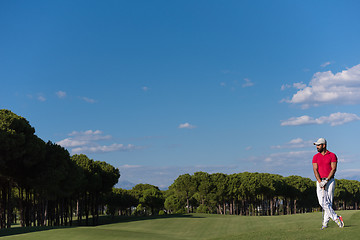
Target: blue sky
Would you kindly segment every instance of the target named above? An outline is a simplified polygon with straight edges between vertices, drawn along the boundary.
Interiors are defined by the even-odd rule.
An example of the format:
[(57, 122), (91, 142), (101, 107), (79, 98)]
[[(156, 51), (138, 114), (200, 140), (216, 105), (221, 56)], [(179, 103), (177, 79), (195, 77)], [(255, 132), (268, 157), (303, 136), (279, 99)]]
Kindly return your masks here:
[(360, 123), (360, 48), (359, 13), (360, 3), (356, 1), (112, 1), (5, 1), (0, 1), (0, 106), (26, 118), (36, 130), (36, 134), (45, 141), (51, 140), (67, 148), (71, 154), (83, 153), (95, 160), (106, 161), (121, 170), (120, 188), (123, 182), (147, 183), (166, 188), (181, 174), (199, 171), (231, 173), (248, 171), (273, 173), (285, 176), (296, 175), (313, 178), (311, 160), (316, 151), (312, 143), (322, 136), (328, 140), (329, 150), (335, 152), (339, 159), (337, 178), (360, 179), (360, 166), (357, 148)]

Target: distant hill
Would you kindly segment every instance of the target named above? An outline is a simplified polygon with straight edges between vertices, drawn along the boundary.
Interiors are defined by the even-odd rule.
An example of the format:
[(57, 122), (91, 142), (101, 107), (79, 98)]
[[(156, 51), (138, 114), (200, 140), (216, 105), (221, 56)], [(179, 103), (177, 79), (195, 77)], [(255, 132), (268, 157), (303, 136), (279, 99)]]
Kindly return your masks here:
[[(120, 180), (115, 186), (115, 188), (120, 188), (128, 190), (131, 190), (135, 185), (136, 187), (137, 183), (135, 183), (125, 180)], [(156, 186), (161, 190), (164, 191), (168, 190), (168, 187), (160, 187)]]
[(120, 188), (129, 190), (133, 188), (136, 184), (126, 180), (121, 180), (118, 182), (119, 183), (115, 185), (116, 188)]

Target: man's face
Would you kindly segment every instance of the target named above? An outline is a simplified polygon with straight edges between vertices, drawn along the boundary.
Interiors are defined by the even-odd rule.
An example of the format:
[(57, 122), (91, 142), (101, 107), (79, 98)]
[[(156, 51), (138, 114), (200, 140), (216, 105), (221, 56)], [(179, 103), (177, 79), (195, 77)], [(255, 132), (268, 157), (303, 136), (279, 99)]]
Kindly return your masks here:
[(322, 152), (324, 149), (324, 144), (318, 144), (320, 145), (316, 145), (317, 150), (318, 152)]

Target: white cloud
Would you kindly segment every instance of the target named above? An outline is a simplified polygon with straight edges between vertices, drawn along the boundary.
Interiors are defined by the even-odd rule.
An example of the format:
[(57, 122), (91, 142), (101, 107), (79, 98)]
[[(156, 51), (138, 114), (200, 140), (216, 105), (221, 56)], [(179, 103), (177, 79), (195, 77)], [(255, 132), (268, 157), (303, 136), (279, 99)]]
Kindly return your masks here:
[(274, 160), (270, 157), (268, 157), (263, 160), (266, 162), (272, 162)]
[(301, 89), (302, 89), (306, 88), (306, 84), (305, 84), (302, 82), (298, 83), (294, 83), (293, 86), (293, 87), (300, 90)]
[(39, 94), (37, 98), (39, 101), (44, 102), (46, 101), (46, 99), (43, 95)]
[(322, 64), (321, 63), (321, 67), (323, 67), (323, 68), (331, 64), (331, 62), (327, 61), (329, 62), (326, 62)]
[(96, 101), (96, 100), (86, 97), (82, 97), (80, 98), (86, 102), (91, 103), (95, 103)]
[(60, 91), (56, 92), (56, 94), (58, 97), (59, 98), (65, 98), (67, 94), (65, 94), (67, 93), (63, 91)]
[(61, 145), (61, 146), (66, 148), (67, 147), (72, 147), (83, 146), (89, 143), (87, 142), (89, 141), (86, 141), (76, 140), (71, 138), (67, 138), (62, 140), (56, 143), (59, 145)]
[(283, 84), (281, 87), (282, 92), (283, 91), (289, 88), (291, 88), (291, 85), (287, 84)]
[(303, 139), (299, 138), (295, 138), (297, 139), (293, 139), (288, 143), (293, 144), (298, 144), (303, 143)]
[(293, 85), (287, 84), (283, 84), (281, 87), (281, 89), (282, 91), (293, 87), (293, 88), (300, 89), (304, 89), (306, 86), (307, 85), (302, 82), (298, 82), (300, 83), (294, 83)]
[(133, 168), (140, 168), (143, 166), (139, 165), (130, 165), (126, 164), (120, 167), (126, 169)]
[(189, 123), (182, 123), (184, 124), (180, 124), (178, 128), (183, 129), (183, 128), (188, 129), (192, 129), (197, 127), (193, 125), (192, 125)]
[(103, 135), (102, 136), (103, 132), (99, 130), (92, 131), (94, 130), (87, 130), (82, 132), (74, 131), (68, 135), (74, 137), (77, 139), (79, 139), (87, 141), (90, 141), (105, 140), (113, 138), (109, 135)]
[(246, 78), (244, 80), (245, 82), (242, 86), (243, 88), (248, 87), (250, 87), (254, 85), (254, 84), (250, 79)]
[(294, 94), (290, 100), (283, 100), (286, 102), (296, 104), (301, 104), (305, 108), (311, 106), (318, 106), (322, 104), (356, 104), (360, 103), (360, 64), (353, 67), (338, 73), (334, 74), (330, 71), (324, 72), (319, 72), (314, 74), (312, 79), (308, 85), (303, 85), (298, 92)]
[(117, 151), (128, 151), (141, 148), (135, 146), (131, 144), (126, 145), (117, 143), (114, 143), (107, 145), (97, 143), (100, 141), (112, 140), (112, 136), (108, 135), (104, 135), (102, 131), (98, 130), (92, 131), (94, 130), (89, 130), (85, 131), (74, 131), (67, 135), (71, 136), (62, 140), (56, 143), (66, 148), (71, 148), (71, 154), (88, 153), (101, 153)]
[(223, 70), (222, 72), (223, 74), (227, 74), (232, 73), (232, 71), (228, 70)]
[(74, 154), (87, 153), (101, 153), (117, 151), (128, 151), (138, 148), (131, 144), (126, 145), (120, 144), (113, 143), (115, 144), (109, 145), (103, 145), (87, 146), (75, 148), (72, 149), (72, 153)]
[(360, 117), (355, 114), (349, 113), (343, 113), (337, 112), (339, 113), (335, 113), (328, 115), (330, 116), (324, 116), (317, 118), (316, 119), (306, 115), (298, 117), (293, 117), (287, 120), (283, 121), (282, 120), (281, 126), (297, 126), (301, 125), (318, 124), (318, 125), (325, 124), (329, 124), (333, 126), (341, 125), (346, 123), (360, 120)]
[(293, 139), (283, 145), (278, 145), (270, 147), (273, 149), (284, 149), (297, 148), (301, 148), (312, 147), (313, 145), (313, 141), (309, 140), (306, 141), (301, 138), (297, 138)]
[(112, 138), (110, 135), (102, 135), (102, 131), (98, 130), (92, 131), (94, 130), (89, 130), (81, 132), (74, 131), (68, 135), (72, 137), (68, 138), (67, 138), (56, 143), (64, 147), (71, 147), (84, 146), (90, 144), (91, 142), (103, 140), (108, 140)]
[(145, 92), (149, 90), (149, 88), (145, 86), (141, 88), (143, 89), (142, 90)]
[(287, 120), (283, 121), (282, 120), (281, 126), (294, 126), (310, 124), (316, 124), (316, 120), (309, 116), (304, 115), (304, 116), (297, 117), (293, 117)]
[(241, 82), (238, 80), (234, 80), (227, 83), (228, 82), (220, 82), (220, 86), (224, 88), (228, 89), (232, 91), (235, 91), (240, 87), (244, 88), (251, 87), (255, 84), (249, 79), (244, 77), (243, 82)]

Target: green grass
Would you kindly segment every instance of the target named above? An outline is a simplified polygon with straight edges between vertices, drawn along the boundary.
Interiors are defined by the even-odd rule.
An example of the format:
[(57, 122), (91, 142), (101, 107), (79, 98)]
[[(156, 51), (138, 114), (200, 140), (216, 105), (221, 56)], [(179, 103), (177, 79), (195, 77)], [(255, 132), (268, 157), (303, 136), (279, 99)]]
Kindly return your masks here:
[(313, 213), (284, 216), (262, 217), (228, 216), (200, 214), (181, 215), (152, 217), (153, 218), (117, 218), (120, 222), (93, 227), (54, 228), (38, 228), (36, 232), (27, 232), (35, 228), (25, 230), (20, 228), (0, 230), (0, 234), (8, 234), (0, 239), (5, 240), (9, 239), (30, 240), (88, 240), (139, 239), (211, 239), (215, 240), (256, 239), (321, 239), (357, 239), (360, 234), (360, 211), (338, 211), (344, 217), (345, 228), (341, 229), (333, 222), (329, 222), (329, 227), (325, 230), (320, 230), (321, 224), (321, 213)]

